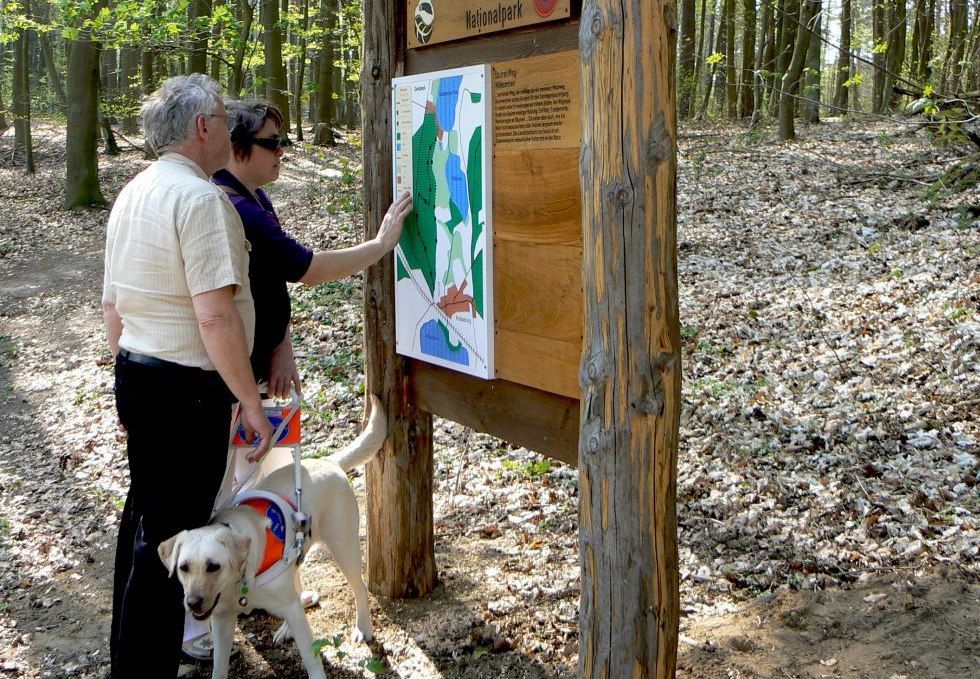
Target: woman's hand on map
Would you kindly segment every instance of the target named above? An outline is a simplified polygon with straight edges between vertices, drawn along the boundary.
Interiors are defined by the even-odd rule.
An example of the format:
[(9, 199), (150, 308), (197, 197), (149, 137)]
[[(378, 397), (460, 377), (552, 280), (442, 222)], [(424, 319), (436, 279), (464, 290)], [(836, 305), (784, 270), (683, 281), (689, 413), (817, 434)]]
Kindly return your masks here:
[(393, 202), (386, 213), (379, 228), (376, 238), (383, 246), (384, 252), (388, 252), (398, 243), (405, 218), (413, 209), (411, 192), (406, 191)]

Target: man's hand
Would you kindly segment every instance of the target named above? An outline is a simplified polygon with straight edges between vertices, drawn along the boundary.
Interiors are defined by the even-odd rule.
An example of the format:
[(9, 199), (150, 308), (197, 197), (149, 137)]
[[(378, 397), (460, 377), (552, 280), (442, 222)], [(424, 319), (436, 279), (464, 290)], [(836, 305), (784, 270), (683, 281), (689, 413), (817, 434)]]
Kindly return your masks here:
[(248, 405), (250, 406), (241, 405), (241, 421), (244, 428), (246, 441), (254, 441), (258, 436), (258, 445), (246, 455), (246, 459), (252, 463), (259, 462), (271, 448), (272, 438), (274, 432), (269, 420), (261, 406)]

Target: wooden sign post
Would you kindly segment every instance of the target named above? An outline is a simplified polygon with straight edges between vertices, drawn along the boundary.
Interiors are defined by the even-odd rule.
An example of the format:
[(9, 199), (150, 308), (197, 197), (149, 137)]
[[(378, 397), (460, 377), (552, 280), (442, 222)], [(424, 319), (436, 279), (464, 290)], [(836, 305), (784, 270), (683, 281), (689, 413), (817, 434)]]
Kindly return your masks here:
[(392, 196), (392, 79), (481, 64), (491, 66), (493, 104), (492, 206), (494, 379), (487, 380), (395, 354), (394, 266), (390, 257), (368, 270), (365, 279), (366, 387), (381, 397), (388, 411), (390, 435), (383, 452), (367, 466), (369, 584), (373, 592), (390, 597), (423, 596), (436, 585), (432, 521), (432, 413), (580, 466), (582, 582), (580, 673), (585, 676), (672, 678), (676, 654), (678, 615), (675, 488), (680, 392), (680, 349), (677, 305), (673, 59), (675, 6), (662, 0), (581, 2), (568, 0), (366, 0), (362, 85), (366, 235), (377, 225)]

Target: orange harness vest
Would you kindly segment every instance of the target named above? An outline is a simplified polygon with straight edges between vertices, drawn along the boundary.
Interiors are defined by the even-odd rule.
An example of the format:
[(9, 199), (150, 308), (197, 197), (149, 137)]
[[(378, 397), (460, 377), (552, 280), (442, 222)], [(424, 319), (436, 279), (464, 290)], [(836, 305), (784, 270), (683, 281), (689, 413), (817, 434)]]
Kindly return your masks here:
[(266, 539), (264, 552), (255, 575), (260, 575), (266, 572), (276, 563), (284, 560), (287, 536), (292, 536), (294, 531), (290, 530), (293, 520), (293, 515), (296, 511), (295, 505), (287, 498), (269, 493), (255, 494), (245, 492), (241, 498), (236, 501), (237, 506), (247, 505), (269, 520), (266, 530)]

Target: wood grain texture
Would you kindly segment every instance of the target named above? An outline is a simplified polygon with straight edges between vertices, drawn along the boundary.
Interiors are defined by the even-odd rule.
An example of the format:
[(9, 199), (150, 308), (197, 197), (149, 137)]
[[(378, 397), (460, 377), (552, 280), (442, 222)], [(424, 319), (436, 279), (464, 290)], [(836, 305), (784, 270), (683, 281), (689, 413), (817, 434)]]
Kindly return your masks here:
[[(388, 417), (388, 437), (381, 453), (366, 466), (368, 585), (374, 593), (391, 598), (416, 597), (431, 593), (437, 582), (434, 549), (432, 497), (433, 456), (431, 415), (418, 409), (408, 396), (405, 360), (395, 354), (394, 266), (390, 254), (366, 270), (364, 284), (366, 389), (380, 397)], [(396, 10), (396, 0), (372, 0), (364, 4), (364, 54), (361, 80), (363, 133), (363, 144), (365, 237), (373, 237), (392, 199), (392, 164), (391, 78), (402, 75), (405, 51), (403, 13)]]
[(582, 677), (669, 679), (675, 676), (679, 608), (675, 497), (681, 375), (676, 256), (676, 136), (674, 77), (676, 14), (674, 3), (663, 0), (599, 0), (583, 5), (580, 38), (583, 83), (582, 182), (585, 326), (580, 380), (582, 384), (580, 444), (580, 545), (582, 564), (579, 673)]
[(581, 246), (581, 195), (578, 166), (579, 150), (577, 146), (570, 149), (560, 148), (556, 149), (548, 148), (511, 151), (496, 151), (493, 158), (493, 241), (509, 240), (527, 243), (547, 243)]
[(577, 399), (580, 394), (577, 369), (581, 356), (581, 341), (569, 342), (506, 329), (498, 329), (495, 334), (496, 376), (501, 379), (547, 392)]
[(577, 449), (579, 422), (579, 400), (537, 390), (503, 380), (487, 381), (417, 361), (409, 361), (410, 398), (423, 410), (438, 415), (573, 465), (577, 464)]

